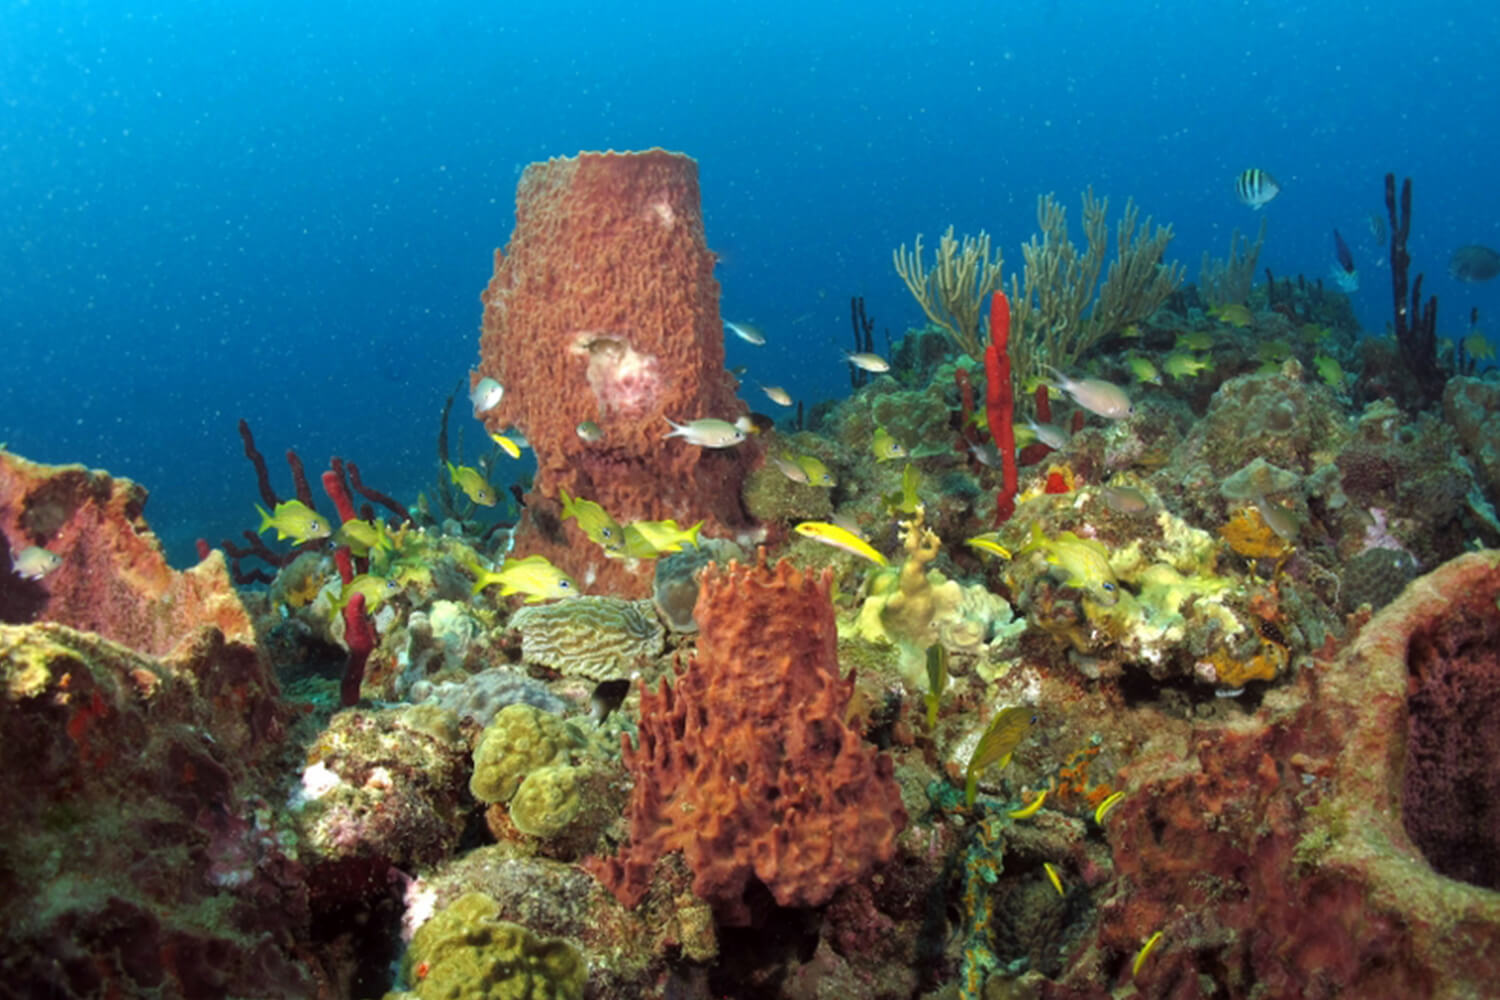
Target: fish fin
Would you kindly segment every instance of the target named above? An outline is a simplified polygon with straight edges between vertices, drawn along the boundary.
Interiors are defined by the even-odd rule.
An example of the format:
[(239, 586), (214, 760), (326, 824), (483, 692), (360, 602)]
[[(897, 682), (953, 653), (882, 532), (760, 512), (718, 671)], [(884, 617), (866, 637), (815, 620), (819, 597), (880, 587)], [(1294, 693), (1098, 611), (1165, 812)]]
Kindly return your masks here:
[(261, 517), (261, 522), (256, 534), (264, 533), (267, 528), (273, 526), (273, 516), (258, 504), (254, 506)]
[(686, 426), (680, 425), (663, 415), (663, 419), (674, 429), (667, 434), (663, 435), (664, 440), (672, 437), (685, 435)]
[(576, 517), (576, 498), (571, 497), (566, 489), (559, 487), (559, 496), (562, 502), (563, 519), (570, 517)]

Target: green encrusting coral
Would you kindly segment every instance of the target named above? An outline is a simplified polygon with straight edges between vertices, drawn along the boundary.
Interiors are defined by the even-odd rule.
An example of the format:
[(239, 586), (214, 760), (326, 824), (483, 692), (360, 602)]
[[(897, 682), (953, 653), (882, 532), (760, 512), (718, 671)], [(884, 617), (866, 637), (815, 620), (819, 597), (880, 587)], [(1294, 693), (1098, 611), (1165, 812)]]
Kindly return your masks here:
[(539, 937), (523, 926), (500, 919), (498, 903), (476, 891), (462, 896), (417, 929), (403, 965), (404, 980), (412, 985), (409, 991), (387, 993), (385, 1000), (547, 1000), (582, 1000), (588, 969), (578, 951), (565, 940)]

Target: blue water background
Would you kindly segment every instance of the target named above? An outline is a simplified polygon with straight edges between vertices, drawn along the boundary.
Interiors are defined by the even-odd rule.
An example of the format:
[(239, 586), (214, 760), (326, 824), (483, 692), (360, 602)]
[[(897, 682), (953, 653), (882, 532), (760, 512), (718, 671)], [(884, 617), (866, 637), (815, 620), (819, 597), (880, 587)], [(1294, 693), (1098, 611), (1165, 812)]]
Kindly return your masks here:
[(1390, 320), (1392, 295), (1365, 220), (1383, 212), (1384, 172), (1415, 179), (1412, 257), (1441, 303), (1440, 332), (1464, 334), (1472, 304), (1492, 331), (1500, 311), (1500, 284), (1462, 285), (1444, 273), (1453, 246), (1500, 242), (1500, 182), (1495, 174), (1500, 10), (1491, 4), (1104, 2), (893, 4), (707, 4), (55, 3), (0, 5), (0, 441), (33, 459), (103, 467), (150, 487), (149, 518), (177, 564), (193, 561), (193, 539), (232, 537), (254, 522), (255, 478), (241, 455), (235, 420), (249, 418), (282, 493), (291, 491), (281, 452), (296, 447), (315, 474), (334, 453), (359, 462), (367, 480), (408, 502), (432, 481), (437, 420), (443, 399), (476, 360), (481, 291), (513, 223), (514, 184), (526, 163), (583, 149), (669, 147), (698, 159), (710, 247), (720, 254), (723, 315), (760, 323), (771, 342), (759, 350), (730, 338), (727, 362), (806, 401), (848, 392), (849, 296), (862, 294), (878, 326), (897, 335), (922, 316), (891, 267), (891, 249), (923, 232), (930, 247), (946, 226), (990, 232), (1015, 268), (1041, 192), (1057, 192), (1077, 229), (1078, 195), (1090, 183), (1117, 215), (1127, 195), (1177, 232), (1169, 252), (1196, 278), (1202, 252), (1224, 255), (1233, 229), (1252, 233), (1260, 218), (1233, 198), (1232, 177), (1253, 165), (1281, 179), (1263, 262), (1279, 274), (1328, 275), (1336, 224), (1353, 245), (1364, 283), (1353, 299), (1362, 322), (1379, 334)]

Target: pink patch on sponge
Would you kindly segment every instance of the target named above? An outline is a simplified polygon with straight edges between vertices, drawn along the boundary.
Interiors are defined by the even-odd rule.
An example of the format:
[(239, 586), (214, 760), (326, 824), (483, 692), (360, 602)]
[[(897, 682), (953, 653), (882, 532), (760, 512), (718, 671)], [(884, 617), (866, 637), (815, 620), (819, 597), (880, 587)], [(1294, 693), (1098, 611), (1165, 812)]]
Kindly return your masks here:
[(587, 380), (602, 410), (606, 415), (632, 417), (647, 415), (656, 409), (663, 388), (659, 365), (655, 356), (638, 353), (622, 338), (600, 332), (584, 332), (576, 335), (570, 349), (573, 354), (588, 357)]

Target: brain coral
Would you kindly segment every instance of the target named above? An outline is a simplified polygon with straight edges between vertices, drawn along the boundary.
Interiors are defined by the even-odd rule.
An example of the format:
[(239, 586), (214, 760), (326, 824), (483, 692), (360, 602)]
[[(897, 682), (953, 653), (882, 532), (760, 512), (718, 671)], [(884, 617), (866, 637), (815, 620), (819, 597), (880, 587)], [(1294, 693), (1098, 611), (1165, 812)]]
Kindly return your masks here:
[(662, 654), (666, 634), (649, 601), (628, 601), (613, 597), (587, 596), (578, 599), (522, 608), (510, 617), (510, 625), (521, 632), (523, 661), (553, 668), (561, 673), (601, 681), (626, 678), (640, 665)]

